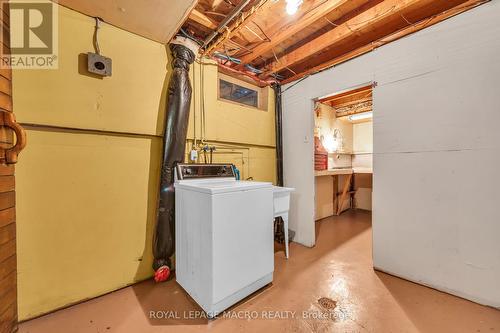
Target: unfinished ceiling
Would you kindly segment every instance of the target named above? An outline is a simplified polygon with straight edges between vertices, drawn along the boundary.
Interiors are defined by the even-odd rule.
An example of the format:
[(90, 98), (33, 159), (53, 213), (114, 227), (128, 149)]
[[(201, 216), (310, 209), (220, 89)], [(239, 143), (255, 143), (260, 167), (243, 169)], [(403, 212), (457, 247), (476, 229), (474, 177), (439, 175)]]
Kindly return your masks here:
[(60, 0), (56, 2), (64, 6), (93, 17), (99, 17), (106, 22), (115, 26), (144, 37), (163, 43), (168, 43), (178, 30), (197, 2), (197, 0), (178, 0), (172, 1), (158, 0)]
[(373, 96), (372, 91), (372, 85), (368, 85), (359, 88), (340, 93), (320, 99), (318, 102), (328, 105), (335, 111), (337, 117), (341, 117), (361, 113), (368, 112), (372, 111), (372, 100)]
[(199, 0), (183, 26), (182, 33), (200, 41), (205, 55), (216, 58), (226, 71), (237, 71), (262, 82), (276, 80), (287, 83), (368, 52), (387, 43), (422, 29), (488, 1), (482, 0), (304, 0), (295, 14), (289, 15), (286, 10), (287, 0)]
[(373, 102), (373, 85), (367, 85), (361, 87), (337, 93), (317, 100), (317, 103), (328, 105), (335, 114), (336, 118), (346, 117), (347, 120), (353, 123), (372, 122)]

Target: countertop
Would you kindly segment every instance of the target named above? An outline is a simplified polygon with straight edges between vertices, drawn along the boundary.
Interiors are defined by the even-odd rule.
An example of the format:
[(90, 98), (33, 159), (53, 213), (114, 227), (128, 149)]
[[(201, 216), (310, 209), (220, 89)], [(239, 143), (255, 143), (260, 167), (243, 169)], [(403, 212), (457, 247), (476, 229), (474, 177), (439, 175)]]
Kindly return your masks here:
[(369, 174), (373, 173), (372, 169), (370, 168), (356, 167), (352, 168), (341, 168), (331, 169), (319, 171), (315, 171), (315, 177), (328, 176), (342, 175), (357, 174)]

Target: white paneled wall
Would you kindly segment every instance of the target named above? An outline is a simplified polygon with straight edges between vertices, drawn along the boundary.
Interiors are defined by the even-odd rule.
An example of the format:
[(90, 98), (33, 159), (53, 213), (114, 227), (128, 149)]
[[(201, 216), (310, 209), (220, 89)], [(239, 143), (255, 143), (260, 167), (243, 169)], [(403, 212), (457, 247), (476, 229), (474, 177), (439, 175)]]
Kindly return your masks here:
[(500, 307), (500, 218), (497, 206), (500, 201), (500, 177), (497, 171), (500, 163), (500, 104), (497, 99), (500, 88), (500, 1), (493, 1), (331, 69), (310, 77), (295, 85), (288, 85), (283, 96), (285, 185), (295, 188), (289, 226), (296, 231), (296, 241), (308, 246), (314, 245), (314, 200), (312, 99), (372, 81), (378, 82), (374, 92), (374, 187), (373, 218), (374, 266), (380, 270), (488, 305)]

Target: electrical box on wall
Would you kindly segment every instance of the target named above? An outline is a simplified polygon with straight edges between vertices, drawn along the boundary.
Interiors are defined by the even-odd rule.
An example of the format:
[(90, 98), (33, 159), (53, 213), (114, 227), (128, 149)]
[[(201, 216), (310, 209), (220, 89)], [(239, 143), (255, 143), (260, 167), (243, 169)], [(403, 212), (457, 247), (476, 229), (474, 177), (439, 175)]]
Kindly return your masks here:
[(89, 52), (88, 54), (87, 52), (88, 60), (88, 72), (96, 74), (102, 76), (111, 76), (112, 74), (112, 62), (111, 58), (105, 57), (99, 54)]

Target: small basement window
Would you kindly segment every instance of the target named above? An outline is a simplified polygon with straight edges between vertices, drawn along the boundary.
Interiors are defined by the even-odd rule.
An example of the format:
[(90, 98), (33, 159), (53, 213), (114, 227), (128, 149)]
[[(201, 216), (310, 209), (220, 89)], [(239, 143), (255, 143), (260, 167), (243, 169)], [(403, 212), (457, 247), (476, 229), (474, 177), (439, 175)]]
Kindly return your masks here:
[(220, 98), (254, 107), (258, 107), (258, 91), (254, 90), (229, 82), (223, 79), (219, 79)]
[(240, 104), (240, 105), (263, 110), (267, 110), (267, 90), (243, 81), (234, 78), (224, 74), (219, 73), (218, 83), (219, 81), (218, 94), (219, 99), (226, 102), (230, 102)]

